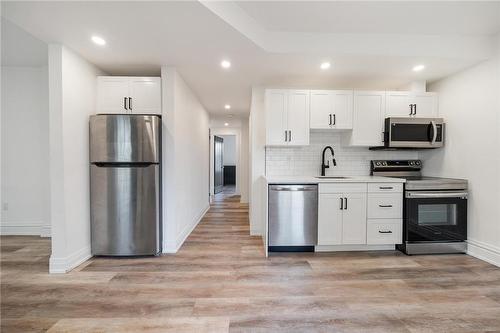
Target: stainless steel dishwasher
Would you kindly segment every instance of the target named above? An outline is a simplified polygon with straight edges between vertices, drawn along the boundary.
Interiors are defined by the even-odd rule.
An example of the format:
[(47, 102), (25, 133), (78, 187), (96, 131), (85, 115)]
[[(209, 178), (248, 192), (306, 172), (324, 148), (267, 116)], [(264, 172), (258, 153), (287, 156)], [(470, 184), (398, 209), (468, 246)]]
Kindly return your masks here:
[(314, 246), (317, 245), (318, 223), (318, 185), (270, 185), (268, 196), (268, 218), (269, 228), (268, 237), (269, 251), (279, 252), (280, 251), (314, 251)]

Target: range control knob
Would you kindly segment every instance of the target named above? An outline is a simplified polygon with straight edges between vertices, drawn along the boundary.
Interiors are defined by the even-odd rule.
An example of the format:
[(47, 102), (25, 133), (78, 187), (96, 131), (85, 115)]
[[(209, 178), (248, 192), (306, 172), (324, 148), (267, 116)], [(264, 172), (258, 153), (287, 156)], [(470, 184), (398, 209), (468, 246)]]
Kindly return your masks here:
[(387, 162), (384, 161), (382, 164), (384, 165), (382, 166), (387, 166)]
[(375, 162), (376, 167), (377, 166), (380, 166), (381, 164), (381, 163), (377, 161), (378, 162)]
[(409, 165), (412, 166), (416, 165), (415, 164), (415, 162), (413, 161), (409, 161)]
[(421, 164), (421, 162), (422, 161), (419, 160), (415, 161), (415, 164), (418, 166), (422, 165)]

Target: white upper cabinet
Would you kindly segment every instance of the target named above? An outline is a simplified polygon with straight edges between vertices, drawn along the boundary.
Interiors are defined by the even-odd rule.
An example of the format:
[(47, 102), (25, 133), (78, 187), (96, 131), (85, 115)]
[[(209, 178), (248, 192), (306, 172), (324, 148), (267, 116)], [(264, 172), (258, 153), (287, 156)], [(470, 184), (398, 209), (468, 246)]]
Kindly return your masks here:
[(126, 77), (98, 77), (97, 84), (97, 113), (114, 113), (119, 114), (128, 112), (129, 83), (128, 78)]
[(419, 117), (439, 117), (438, 106), (438, 97), (437, 93), (433, 92), (423, 92), (419, 93), (413, 93), (413, 104), (415, 104), (414, 109), (414, 116)]
[(330, 91), (324, 90), (312, 90), (310, 96), (310, 129), (328, 129), (332, 127), (332, 116), (334, 108), (332, 95)]
[(157, 77), (131, 77), (109, 76), (99, 76), (97, 79), (97, 113), (109, 113), (122, 114), (126, 113), (141, 114), (161, 114), (161, 78)]
[(386, 102), (385, 117), (409, 117), (413, 115), (413, 108), (411, 100), (410, 92), (402, 91), (386, 91)]
[(436, 93), (430, 92), (423, 92), (393, 91), (386, 91), (386, 104), (385, 117), (438, 117), (438, 98)]
[(385, 107), (385, 91), (354, 91), (354, 98), (353, 121), (353, 129), (351, 135), (349, 144), (355, 146), (380, 146), (383, 141), (383, 127)]
[(352, 124), (353, 92), (349, 90), (339, 90), (335, 91), (323, 90), (311, 90), (310, 117), (310, 129), (352, 129)]
[(288, 92), (285, 90), (279, 90), (274, 89), (270, 90), (266, 90), (265, 100), (266, 108), (266, 145), (286, 145), (288, 141), (287, 139), (288, 135), (287, 128), (287, 98)]
[(129, 82), (130, 86), (131, 107), (132, 113), (145, 114), (161, 114), (161, 78), (157, 77), (132, 77)]
[(306, 90), (290, 90), (288, 97), (288, 111), (287, 115), (288, 131), (288, 145), (309, 145), (309, 133), (310, 99), (309, 101), (310, 93)]
[(266, 145), (309, 145), (309, 98), (310, 94), (308, 90), (292, 90), (268, 89), (265, 96), (266, 130)]

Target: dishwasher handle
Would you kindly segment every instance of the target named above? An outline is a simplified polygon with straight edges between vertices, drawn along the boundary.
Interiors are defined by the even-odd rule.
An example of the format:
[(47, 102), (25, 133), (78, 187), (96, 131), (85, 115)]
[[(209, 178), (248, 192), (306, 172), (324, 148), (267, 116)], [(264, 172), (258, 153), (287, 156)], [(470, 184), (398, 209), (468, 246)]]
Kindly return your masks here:
[(304, 185), (288, 185), (284, 186), (275, 186), (271, 187), (271, 191), (317, 191), (317, 185), (310, 186)]

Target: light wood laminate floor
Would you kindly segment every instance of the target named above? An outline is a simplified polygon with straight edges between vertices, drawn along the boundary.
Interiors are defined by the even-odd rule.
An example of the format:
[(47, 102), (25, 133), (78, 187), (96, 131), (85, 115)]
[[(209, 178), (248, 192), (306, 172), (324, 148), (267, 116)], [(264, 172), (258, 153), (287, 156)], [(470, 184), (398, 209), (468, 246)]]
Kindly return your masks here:
[(176, 255), (129, 259), (94, 258), (66, 275), (47, 275), (50, 240), (36, 237), (1, 237), (1, 332), (159, 332), (494, 332), (500, 332), (500, 269), (467, 255), (406, 256), (396, 251), (273, 255), (270, 259), (264, 258), (261, 238), (249, 236), (248, 209), (236, 196), (218, 195), (212, 207)]

